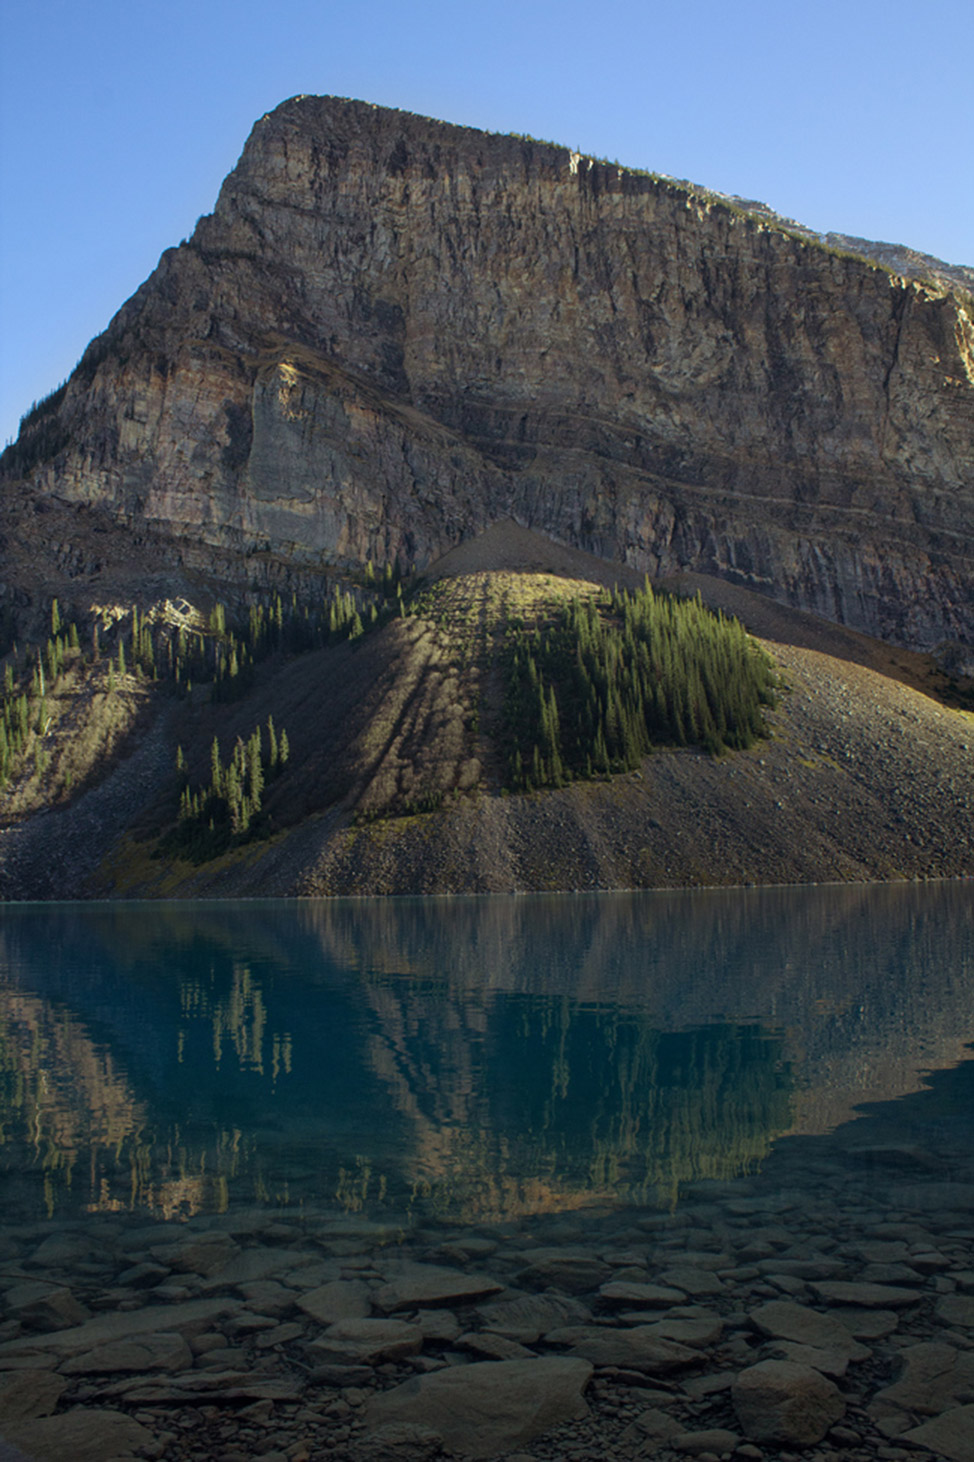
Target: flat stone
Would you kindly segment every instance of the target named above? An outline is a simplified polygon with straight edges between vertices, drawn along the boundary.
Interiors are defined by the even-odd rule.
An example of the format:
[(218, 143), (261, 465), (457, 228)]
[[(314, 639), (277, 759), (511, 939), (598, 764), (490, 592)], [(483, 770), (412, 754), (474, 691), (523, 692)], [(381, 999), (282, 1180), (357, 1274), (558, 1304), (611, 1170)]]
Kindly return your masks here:
[(371, 1367), (360, 1365), (323, 1362), (314, 1366), (309, 1373), (309, 1378), (312, 1382), (337, 1389), (366, 1386), (374, 1382), (374, 1373)]
[(926, 1448), (938, 1457), (949, 1459), (949, 1462), (970, 1462), (974, 1455), (974, 1403), (949, 1410), (934, 1419), (902, 1434), (900, 1440)]
[(43, 1417), (52, 1413), (61, 1394), (68, 1384), (66, 1380), (50, 1371), (35, 1369), (22, 1369), (15, 1371), (0, 1373), (0, 1424)]
[(917, 1303), (921, 1296), (914, 1291), (903, 1288), (866, 1282), (840, 1281), (825, 1281), (811, 1284), (812, 1291), (822, 1302), (832, 1305), (843, 1305), (871, 1309), (901, 1309)]
[(451, 1310), (420, 1310), (416, 1316), (414, 1322), (423, 1335), (424, 1340), (442, 1343), (451, 1343), (459, 1336), (461, 1329), (459, 1321)]
[(294, 1290), (272, 1279), (242, 1283), (237, 1286), (238, 1291), (252, 1307), (264, 1314), (279, 1319), (297, 1309), (297, 1296)]
[(974, 1393), (974, 1352), (960, 1351), (945, 1343), (930, 1342), (917, 1344), (901, 1352), (902, 1374), (893, 1384), (878, 1391), (873, 1400), (878, 1403), (885, 1403), (922, 1415), (936, 1415), (952, 1407)]
[(964, 1328), (974, 1327), (974, 1296), (953, 1294), (945, 1296), (938, 1301), (936, 1311), (939, 1318), (949, 1325)]
[(150, 1252), (155, 1260), (178, 1272), (211, 1276), (225, 1269), (231, 1260), (240, 1250), (228, 1234), (216, 1232), (197, 1235), (183, 1239), (179, 1242), (155, 1247)]
[(50, 1269), (73, 1266), (90, 1258), (94, 1250), (90, 1240), (73, 1234), (52, 1234), (45, 1239), (25, 1263), (29, 1265)]
[(549, 1429), (588, 1412), (582, 1395), (593, 1370), (584, 1360), (548, 1357), (529, 1360), (483, 1362), (448, 1368), (413, 1379), (369, 1401), (364, 1418), (370, 1432), (387, 1423), (411, 1423), (432, 1428), (451, 1450), (478, 1459), (509, 1451), (543, 1434)]
[[(442, 1456), (442, 1438), (429, 1427), (408, 1423), (389, 1423), (376, 1429), (369, 1437), (367, 1462), (430, 1462)], [(515, 1457), (509, 1456), (506, 1462), (515, 1462)], [(356, 1457), (362, 1457), (362, 1452), (356, 1452)]]
[(899, 1325), (900, 1317), (892, 1310), (869, 1310), (850, 1307), (836, 1307), (833, 1311), (834, 1317), (841, 1322), (854, 1338), (863, 1341), (880, 1339), (895, 1332)]
[(806, 1281), (824, 1281), (839, 1277), (848, 1271), (845, 1262), (822, 1258), (808, 1259), (789, 1259), (776, 1257), (768, 1260), (758, 1261), (757, 1268), (762, 1275), (786, 1275)]
[(700, 1268), (678, 1266), (664, 1270), (659, 1277), (663, 1284), (682, 1291), (687, 1295), (695, 1297), (716, 1295), (724, 1292), (725, 1284), (713, 1272)]
[(337, 1280), (320, 1286), (296, 1297), (297, 1307), (306, 1314), (323, 1325), (330, 1325), (344, 1319), (366, 1318), (371, 1312), (370, 1289), (361, 1281), (345, 1281)]
[(212, 1272), (223, 1284), (235, 1285), (259, 1281), (295, 1269), (295, 1256), (291, 1251), (265, 1246), (258, 1246), (232, 1253), (219, 1269)]
[(812, 1445), (820, 1441), (845, 1412), (845, 1404), (836, 1386), (814, 1369), (785, 1361), (770, 1360), (761, 1362), (741, 1372), (734, 1383), (731, 1394), (735, 1411), (747, 1437), (758, 1443), (773, 1442), (801, 1446)]
[(487, 1331), (467, 1332), (458, 1336), (454, 1342), (458, 1349), (468, 1351), (484, 1358), (496, 1360), (531, 1359), (535, 1358), (535, 1353), (512, 1339)]
[(180, 1376), (134, 1378), (108, 1387), (105, 1394), (111, 1397), (122, 1399), (128, 1404), (156, 1405), (177, 1402), (188, 1405), (197, 1402), (217, 1404), (261, 1401), (265, 1400), (284, 1403), (295, 1402), (300, 1399), (304, 1378), (290, 1378), (264, 1377), (239, 1371), (195, 1370)]
[(60, 1367), (63, 1375), (136, 1372), (141, 1373), (154, 1370), (179, 1371), (193, 1365), (193, 1354), (184, 1337), (176, 1332), (164, 1332), (141, 1337), (111, 1342), (70, 1358)]
[(595, 1290), (609, 1279), (612, 1271), (607, 1264), (592, 1256), (574, 1256), (565, 1254), (541, 1259), (529, 1265), (516, 1276), (516, 1283), (530, 1289), (543, 1290), (550, 1288), (569, 1295), (588, 1293)]
[(587, 1360), (598, 1366), (622, 1366), (655, 1374), (662, 1373), (699, 1363), (699, 1353), (677, 1342), (661, 1337), (653, 1326), (638, 1326), (629, 1328), (589, 1327), (571, 1327), (551, 1332), (545, 1337), (548, 1344), (567, 1347), (570, 1356)]
[(18, 1338), (0, 1345), (0, 1365), (3, 1357), (36, 1348), (62, 1354), (78, 1354), (92, 1350), (99, 1345), (140, 1335), (177, 1331), (189, 1338), (210, 1328), (214, 1321), (224, 1316), (239, 1313), (241, 1307), (238, 1301), (225, 1298), (211, 1298), (167, 1305), (149, 1305), (137, 1310), (111, 1313), (93, 1318), (78, 1326), (42, 1335)]
[(437, 1307), (471, 1303), (501, 1291), (504, 1286), (489, 1277), (433, 1265), (415, 1265), (405, 1269), (372, 1294), (372, 1305), (386, 1313), (426, 1306)]
[(607, 1304), (637, 1308), (652, 1308), (667, 1309), (676, 1304), (681, 1304), (686, 1298), (686, 1293), (682, 1290), (670, 1287), (650, 1284), (614, 1281), (599, 1286), (599, 1295)]
[(784, 1300), (773, 1301), (750, 1312), (749, 1320), (758, 1332), (769, 1337), (790, 1341), (843, 1355), (847, 1361), (869, 1359), (870, 1350), (854, 1339), (841, 1321), (803, 1305)]
[(398, 1320), (361, 1318), (343, 1320), (329, 1326), (322, 1336), (313, 1343), (312, 1349), (335, 1359), (351, 1363), (367, 1361), (394, 1360), (417, 1354), (422, 1349), (423, 1335), (417, 1326)]
[(735, 1450), (739, 1444), (740, 1438), (738, 1434), (727, 1429), (716, 1428), (710, 1430), (695, 1432), (684, 1432), (673, 1437), (671, 1443), (675, 1450), (697, 1456), (707, 1452), (718, 1456)]
[(60, 1415), (13, 1423), (4, 1429), (4, 1441), (24, 1452), (34, 1462), (116, 1462), (135, 1456), (154, 1443), (154, 1436), (147, 1428), (121, 1412), (109, 1409), (76, 1408)]
[(256, 1346), (258, 1350), (266, 1350), (280, 1344), (286, 1344), (304, 1334), (304, 1326), (298, 1322), (288, 1322), (277, 1325), (274, 1329), (266, 1331), (258, 1336), (256, 1340)]
[(529, 1345), (555, 1328), (588, 1323), (592, 1321), (592, 1312), (577, 1299), (552, 1294), (523, 1296), (513, 1300), (497, 1300), (477, 1307), (477, 1312), (490, 1330)]
[(762, 1348), (762, 1358), (787, 1360), (796, 1364), (808, 1366), (833, 1379), (841, 1379), (846, 1373), (849, 1363), (849, 1356), (840, 1350), (829, 1350), (785, 1340), (773, 1340)]
[(662, 1338), (675, 1341), (695, 1348), (707, 1347), (715, 1344), (720, 1340), (723, 1330), (723, 1322), (719, 1315), (687, 1318), (669, 1316), (645, 1328)]

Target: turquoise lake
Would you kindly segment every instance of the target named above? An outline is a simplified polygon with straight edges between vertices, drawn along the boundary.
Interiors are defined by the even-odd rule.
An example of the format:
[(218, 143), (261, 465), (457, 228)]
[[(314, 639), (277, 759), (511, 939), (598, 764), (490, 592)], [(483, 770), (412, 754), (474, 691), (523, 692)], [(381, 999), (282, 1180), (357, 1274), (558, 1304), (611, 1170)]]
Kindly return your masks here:
[(325, 1209), (366, 1219), (472, 1225), (596, 1207), (671, 1209), (694, 1183), (729, 1183), (760, 1170), (778, 1149), (874, 1126), (888, 1149), (971, 1144), (971, 1044), (974, 1040), (974, 889), (969, 883), (592, 896), (185, 904), (8, 905), (0, 908), (0, 1202), (7, 1222), (139, 1211), (176, 1219), (248, 1206)]

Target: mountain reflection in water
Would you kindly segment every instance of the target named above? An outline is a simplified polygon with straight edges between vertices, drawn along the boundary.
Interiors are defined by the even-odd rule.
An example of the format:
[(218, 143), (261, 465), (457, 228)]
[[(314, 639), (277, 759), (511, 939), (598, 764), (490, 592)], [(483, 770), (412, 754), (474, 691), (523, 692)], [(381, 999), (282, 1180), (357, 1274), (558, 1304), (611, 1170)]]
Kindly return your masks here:
[(253, 1202), (320, 1203), (386, 1217), (412, 1209), (462, 1222), (599, 1203), (673, 1203), (684, 1183), (703, 1177), (727, 1179), (755, 1167), (782, 1133), (827, 1131), (861, 1104), (916, 1090), (924, 1070), (959, 1063), (974, 1035), (974, 937), (969, 886), (949, 884), (710, 893), (302, 903), (8, 906), (0, 910), (0, 1200), (9, 1216), (143, 1206), (171, 1216)]

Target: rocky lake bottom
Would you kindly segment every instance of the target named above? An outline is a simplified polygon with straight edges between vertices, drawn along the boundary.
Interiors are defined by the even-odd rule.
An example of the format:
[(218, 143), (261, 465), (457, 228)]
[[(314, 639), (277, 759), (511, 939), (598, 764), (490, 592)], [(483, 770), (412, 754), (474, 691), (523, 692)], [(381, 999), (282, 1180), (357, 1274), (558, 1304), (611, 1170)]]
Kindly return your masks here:
[(729, 1184), (698, 1182), (672, 1210), (598, 1208), (494, 1224), (440, 1226), (391, 1216), (381, 1222), (336, 1211), (245, 1210), (173, 1223), (119, 1215), (8, 1226), (2, 1240), (3, 1323), (0, 1327), (0, 1427), (7, 1444), (36, 1459), (137, 1457), (205, 1462), (504, 1458), (511, 1462), (631, 1458), (850, 1459), (971, 1458), (974, 1454), (974, 1163), (969, 1114), (944, 1119), (942, 1092), (962, 1081), (961, 1097), (974, 1094), (970, 1066), (935, 1077), (934, 1086), (899, 1105), (933, 1115), (920, 1148), (893, 1104), (827, 1138), (787, 1138), (758, 1173)]
[[(949, 888), (547, 903), (489, 903), (171, 912), (157, 947), (146, 910), (26, 910), (4, 919), (0, 987), (0, 1454), (1, 1461), (333, 1462), (619, 1462), (632, 1458), (805, 1462), (974, 1458), (974, 1098), (969, 897)], [(616, 956), (640, 948), (638, 968)]]

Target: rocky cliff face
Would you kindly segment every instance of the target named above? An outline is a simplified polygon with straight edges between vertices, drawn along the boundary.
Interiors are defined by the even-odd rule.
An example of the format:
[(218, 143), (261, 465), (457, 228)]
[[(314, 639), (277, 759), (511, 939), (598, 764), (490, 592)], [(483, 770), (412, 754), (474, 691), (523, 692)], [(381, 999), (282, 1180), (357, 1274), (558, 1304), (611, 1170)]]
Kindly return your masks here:
[(726, 576), (873, 633), (926, 648), (951, 639), (974, 642), (971, 578), (974, 531), (974, 304), (959, 285), (905, 278), (682, 185), (578, 156), (561, 147), (463, 129), (355, 102), (303, 96), (259, 120), (211, 215), (160, 266), (87, 351), (64, 391), (37, 410), (3, 461), (3, 475), (181, 545), (208, 545), (247, 577), (247, 555), (261, 550), (304, 563), (348, 566), (395, 557), (420, 566), (497, 519), (512, 516), (561, 540), (655, 574), (691, 567)]

